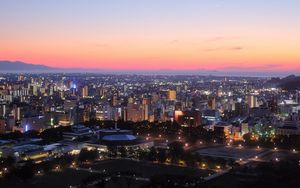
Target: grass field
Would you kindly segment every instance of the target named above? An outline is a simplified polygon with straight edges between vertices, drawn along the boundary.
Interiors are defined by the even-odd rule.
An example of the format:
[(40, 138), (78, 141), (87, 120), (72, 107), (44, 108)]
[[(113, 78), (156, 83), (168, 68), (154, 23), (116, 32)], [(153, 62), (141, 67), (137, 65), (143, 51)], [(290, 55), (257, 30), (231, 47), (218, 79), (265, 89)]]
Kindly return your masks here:
[(71, 169), (66, 169), (60, 172), (51, 172), (45, 175), (41, 176), (36, 176), (33, 178), (25, 182), (18, 179), (19, 178), (15, 178), (8, 180), (1, 180), (0, 183), (0, 187), (3, 188), (33, 188), (63, 188), (68, 187), (71, 185), (76, 185), (80, 184), (82, 180), (90, 175), (91, 173), (83, 171), (78, 171)]
[(213, 172), (208, 170), (202, 170), (194, 168), (184, 167), (160, 164), (155, 164), (147, 162), (141, 162), (126, 160), (106, 160), (100, 162), (96, 164), (88, 165), (85, 167), (91, 167), (92, 169), (99, 170), (108, 170), (109, 172), (130, 171), (136, 172), (139, 176), (148, 178), (154, 175), (160, 174), (181, 175), (188, 175), (193, 176), (204, 177)]
[[(97, 162), (93, 164), (85, 165), (81, 166), (85, 168), (90, 168), (94, 170), (106, 170), (111, 173), (122, 172), (134, 172), (138, 177), (142, 177), (149, 178), (154, 175), (165, 174), (176, 175), (191, 176), (204, 177), (213, 172), (211, 171), (192, 168), (183, 167), (150, 163), (146, 162), (141, 162), (126, 160), (106, 160)], [(72, 169), (68, 168), (58, 172), (51, 172), (47, 174), (40, 176), (36, 176), (26, 182), (22, 181), (17, 178), (7, 179), (0, 179), (0, 187), (3, 188), (28, 188), (63, 188), (78, 185), (83, 182), (81, 181), (93, 173), (92, 172), (81, 170)], [(127, 181), (121, 178), (116, 181), (111, 181), (106, 184), (106, 188), (118, 188), (127, 187)], [(131, 187), (141, 187), (145, 182), (140, 181), (136, 181), (131, 183)]]

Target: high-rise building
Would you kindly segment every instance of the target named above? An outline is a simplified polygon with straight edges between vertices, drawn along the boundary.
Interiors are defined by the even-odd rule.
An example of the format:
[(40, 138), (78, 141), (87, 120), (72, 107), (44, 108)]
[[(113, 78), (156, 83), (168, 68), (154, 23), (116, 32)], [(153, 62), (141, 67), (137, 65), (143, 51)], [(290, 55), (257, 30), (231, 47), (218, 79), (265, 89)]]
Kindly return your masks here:
[(209, 109), (214, 110), (216, 110), (216, 99), (214, 98), (208, 101), (208, 105)]
[(0, 104), (0, 117), (5, 117), (6, 115), (6, 105), (4, 104)]
[(38, 86), (36, 85), (31, 85), (31, 88), (30, 88), (32, 95), (37, 96), (38, 96)]
[(111, 102), (111, 106), (117, 106), (118, 104), (118, 96), (114, 95), (113, 97), (112, 95)]
[(18, 107), (15, 105), (14, 104), (13, 110), (13, 114), (16, 121), (19, 121), (21, 118), (21, 111), (20, 107)]
[(144, 120), (149, 120), (149, 105), (148, 104), (144, 104), (143, 106), (144, 116)]
[(126, 110), (126, 120), (129, 121), (137, 122), (145, 120), (144, 119), (145, 111), (141, 105), (137, 104), (128, 104)]
[(6, 131), (6, 126), (5, 128), (6, 123), (5, 125), (5, 119), (1, 118), (0, 119), (0, 134), (4, 134)]
[(148, 98), (143, 98), (142, 100), (142, 104), (145, 105), (149, 105), (150, 103), (150, 99)]
[(84, 86), (82, 89), (82, 97), (84, 98), (89, 96), (88, 89), (89, 91), (89, 87), (88, 86)]
[(18, 75), (18, 81), (24, 81), (25, 79), (24, 75), (22, 74), (20, 75)]
[(168, 90), (167, 95), (167, 100), (176, 100), (176, 91), (174, 90)]
[(257, 97), (253, 95), (248, 95), (247, 98), (248, 103), (249, 107), (249, 108), (253, 108), (258, 107)]
[(65, 111), (69, 111), (75, 108), (77, 104), (77, 100), (75, 99), (68, 99), (64, 101), (64, 109)]
[(299, 104), (300, 104), (300, 91), (297, 90), (296, 93), (296, 103)]

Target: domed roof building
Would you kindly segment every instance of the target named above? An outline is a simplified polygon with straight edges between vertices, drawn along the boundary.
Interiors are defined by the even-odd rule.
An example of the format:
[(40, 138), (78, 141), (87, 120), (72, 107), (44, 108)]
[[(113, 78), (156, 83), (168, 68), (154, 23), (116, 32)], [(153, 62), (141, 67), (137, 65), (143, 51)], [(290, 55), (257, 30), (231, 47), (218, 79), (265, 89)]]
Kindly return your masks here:
[(94, 140), (90, 142), (86, 143), (86, 146), (97, 148), (101, 148), (101, 150), (105, 150), (114, 149), (120, 147), (124, 147), (129, 148), (127, 147), (138, 148), (149, 148), (153, 146), (154, 145), (153, 141), (147, 141), (140, 137), (138, 137), (134, 136), (131, 130), (122, 130), (117, 128), (116, 124), (114, 129), (102, 129), (94, 130), (97, 136), (97, 140)]
[(115, 135), (108, 135), (103, 137), (102, 140), (105, 141), (132, 141), (138, 139), (135, 136), (126, 134), (117, 134)]

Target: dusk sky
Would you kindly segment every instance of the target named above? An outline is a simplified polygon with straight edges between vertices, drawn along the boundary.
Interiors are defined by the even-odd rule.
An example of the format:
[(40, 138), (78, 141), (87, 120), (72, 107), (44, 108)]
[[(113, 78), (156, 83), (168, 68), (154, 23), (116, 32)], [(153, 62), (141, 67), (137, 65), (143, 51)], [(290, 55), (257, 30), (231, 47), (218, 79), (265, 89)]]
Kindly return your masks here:
[(55, 67), (121, 70), (198, 70), (243, 71), (291, 71), (300, 70), (300, 0), (294, 0), (139, 0), (0, 0), (0, 60), (16, 60), (36, 64), (42, 64)]

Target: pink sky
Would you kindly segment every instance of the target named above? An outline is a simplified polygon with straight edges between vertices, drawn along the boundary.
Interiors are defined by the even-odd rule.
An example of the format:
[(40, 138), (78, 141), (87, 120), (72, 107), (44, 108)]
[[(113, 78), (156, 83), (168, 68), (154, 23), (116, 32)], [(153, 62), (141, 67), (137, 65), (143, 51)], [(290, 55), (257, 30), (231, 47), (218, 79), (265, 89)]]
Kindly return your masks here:
[(100, 69), (129, 70), (159, 70), (163, 69), (174, 70), (194, 70), (255, 71), (291, 71), (300, 70), (300, 12), (300, 3), (291, 0), (285, 1), (263, 2), (255, 0), (241, 2), (236, 1), (208, 0), (183, 2), (178, 0), (162, 2), (158, 1), (141, 1), (130, 0), (126, 3), (117, 0), (109, 1), (92, 1), (88, 4), (81, 1), (74, 1), (71, 5), (70, 1), (49, 1), (41, 2), (33, 0), (29, 2), (14, 3), (5, 0), (0, 7), (0, 42), (0, 60), (22, 61), (35, 64), (42, 64), (54, 67)]

